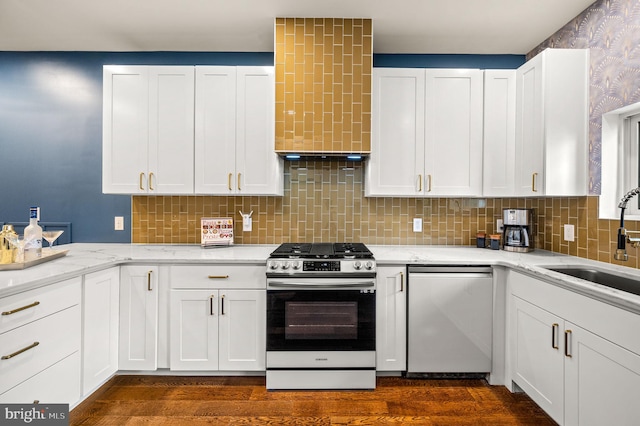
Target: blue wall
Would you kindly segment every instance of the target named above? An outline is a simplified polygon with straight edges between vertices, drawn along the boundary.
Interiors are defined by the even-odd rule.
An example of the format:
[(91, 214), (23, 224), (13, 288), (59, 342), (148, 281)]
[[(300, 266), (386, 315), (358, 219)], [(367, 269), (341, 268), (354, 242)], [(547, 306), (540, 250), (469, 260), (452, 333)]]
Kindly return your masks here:
[[(273, 53), (257, 53), (127, 52), (123, 53), (103, 52), (0, 52), (0, 199), (0, 223), (27, 222), (30, 205), (41, 206), (41, 221), (46, 222), (72, 222), (73, 242), (130, 242), (131, 197), (126, 195), (102, 195), (102, 145), (102, 66), (106, 64), (201, 65), (273, 65)], [(525, 61), (524, 56), (508, 55), (388, 55), (374, 55), (374, 66), (395, 67), (421, 67), (516, 68)], [(114, 216), (125, 216), (125, 231), (113, 231)]]

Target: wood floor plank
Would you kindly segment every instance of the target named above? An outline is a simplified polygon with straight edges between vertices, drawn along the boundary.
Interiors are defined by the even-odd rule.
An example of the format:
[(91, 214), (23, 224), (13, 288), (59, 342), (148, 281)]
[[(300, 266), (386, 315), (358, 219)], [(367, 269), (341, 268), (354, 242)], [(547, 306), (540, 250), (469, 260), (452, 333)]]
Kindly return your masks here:
[(468, 425), (556, 425), (553, 421), (524, 394), (513, 394), (503, 387), (488, 385), (484, 380), (433, 380), (378, 377), (377, 389), (364, 391), (266, 391), (264, 377), (181, 377), (159, 376), (118, 376), (111, 380), (70, 413), (70, 425), (253, 425), (427, 425), (431, 426)]

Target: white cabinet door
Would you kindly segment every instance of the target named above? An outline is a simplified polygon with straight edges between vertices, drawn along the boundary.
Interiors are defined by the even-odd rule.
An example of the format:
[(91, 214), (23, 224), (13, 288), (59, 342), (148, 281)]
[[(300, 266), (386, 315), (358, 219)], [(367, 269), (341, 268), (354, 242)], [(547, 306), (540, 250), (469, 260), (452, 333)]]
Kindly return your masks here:
[(612, 343), (571, 323), (566, 323), (568, 347), (565, 363), (565, 425), (597, 426), (602, 425), (636, 425), (640, 416), (640, 404), (638, 404), (638, 389), (640, 389), (640, 355)]
[(236, 371), (265, 371), (266, 340), (266, 290), (220, 290), (219, 343), (219, 370)]
[(498, 197), (515, 195), (515, 135), (516, 101), (516, 70), (484, 70), (484, 129), (483, 152), (483, 196)]
[(193, 161), (194, 67), (174, 66), (105, 66), (103, 70), (103, 193), (143, 194), (184, 194), (193, 193)]
[(86, 275), (84, 279), (83, 312), (83, 395), (87, 395), (103, 383), (118, 370), (118, 327), (120, 267), (115, 267), (110, 269)]
[(482, 142), (483, 120), (483, 70), (428, 69), (426, 73), (425, 144), (425, 171), (424, 194), (428, 196), (480, 196), (482, 192)]
[(158, 266), (121, 266), (120, 287), (120, 313), (119, 336), (119, 369), (124, 370), (157, 370), (158, 334), (158, 297), (159, 291)]
[(217, 290), (177, 290), (173, 289), (170, 295), (170, 370), (218, 370), (218, 321), (220, 314)]
[(379, 267), (377, 271), (376, 308), (376, 371), (406, 371), (406, 284), (405, 267)]
[(559, 424), (563, 424), (564, 404), (564, 358), (562, 336), (564, 329), (564, 323), (563, 319), (517, 297), (512, 296), (513, 308), (514, 334), (512, 344), (513, 381), (519, 386), (544, 410)]
[(367, 196), (415, 196), (423, 194), (424, 164), (424, 147), (425, 69), (416, 69), (373, 68), (372, 106), (372, 148), (370, 157), (367, 162), (365, 191)]
[(516, 162), (516, 195), (533, 196), (575, 196), (586, 195), (588, 190), (588, 85), (589, 49), (547, 49), (517, 69)]
[(195, 122), (195, 192), (201, 194), (234, 194), (236, 189), (235, 172), (236, 140), (236, 67), (210, 66), (196, 66)]
[(273, 67), (237, 67), (237, 92), (236, 153), (235, 160), (236, 170), (235, 186), (237, 194), (266, 195), (283, 195), (283, 159), (275, 153), (275, 83)]
[(149, 68), (149, 138), (148, 177), (148, 192), (156, 194), (192, 194), (194, 189), (194, 66), (154, 66)]
[(147, 183), (147, 168), (149, 129), (148, 123), (149, 97), (149, 67), (143, 66), (105, 66), (103, 70), (103, 192), (117, 194), (133, 194), (146, 193)]

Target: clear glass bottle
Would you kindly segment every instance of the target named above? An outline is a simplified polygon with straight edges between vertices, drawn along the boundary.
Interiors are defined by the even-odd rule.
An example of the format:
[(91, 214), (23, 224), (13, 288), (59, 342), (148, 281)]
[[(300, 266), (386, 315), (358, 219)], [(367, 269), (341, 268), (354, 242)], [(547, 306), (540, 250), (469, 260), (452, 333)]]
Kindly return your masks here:
[(15, 247), (11, 241), (16, 239), (17, 235), (13, 228), (13, 225), (5, 224), (2, 229), (0, 233), (0, 264), (9, 264), (15, 262), (16, 251)]
[(24, 233), (25, 244), (24, 249), (24, 261), (27, 262), (35, 260), (42, 256), (42, 228), (37, 224), (40, 216), (40, 207), (30, 207), (30, 224), (25, 228)]

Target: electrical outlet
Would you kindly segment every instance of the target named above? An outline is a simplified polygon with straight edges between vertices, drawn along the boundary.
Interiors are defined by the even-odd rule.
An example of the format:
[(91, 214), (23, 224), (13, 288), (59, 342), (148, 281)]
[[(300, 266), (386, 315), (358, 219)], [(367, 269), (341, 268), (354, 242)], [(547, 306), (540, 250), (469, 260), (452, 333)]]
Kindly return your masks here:
[(124, 218), (121, 216), (116, 216), (114, 222), (114, 230), (119, 231), (120, 231), (124, 230)]
[(571, 242), (575, 240), (574, 227), (574, 225), (570, 224), (565, 224), (564, 227), (564, 240), (567, 241)]
[(420, 218), (414, 218), (413, 221), (413, 232), (422, 232), (422, 219)]
[(502, 233), (504, 229), (503, 228), (503, 219), (497, 219), (496, 222), (496, 232), (498, 233)]
[(252, 218), (245, 215), (245, 217), (243, 217), (242, 224), (243, 224), (242, 227), (244, 232), (248, 232), (252, 231)]

